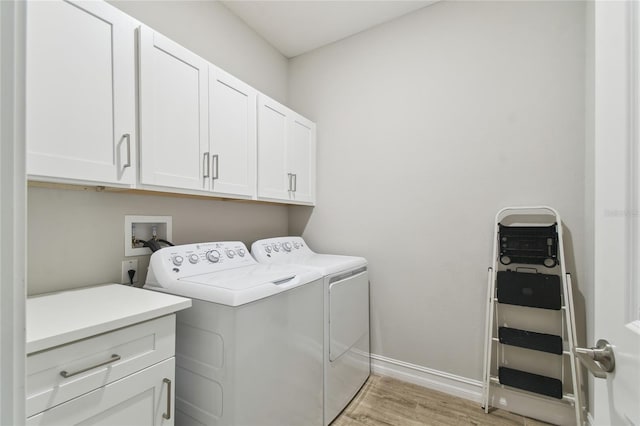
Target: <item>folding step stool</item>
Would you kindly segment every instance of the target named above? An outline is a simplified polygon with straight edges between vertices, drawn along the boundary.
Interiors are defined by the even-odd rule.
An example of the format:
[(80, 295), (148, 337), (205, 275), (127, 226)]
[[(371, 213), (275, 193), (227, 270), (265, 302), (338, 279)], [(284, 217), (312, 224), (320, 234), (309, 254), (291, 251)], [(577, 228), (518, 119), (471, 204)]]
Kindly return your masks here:
[[(577, 425), (583, 425), (583, 410), (581, 381), (574, 349), (577, 345), (571, 278), (570, 274), (566, 271), (560, 214), (552, 208), (545, 206), (527, 207), (506, 207), (496, 214), (492, 264), (488, 274), (488, 295), (486, 318), (483, 388), (483, 409), (488, 413), (491, 400), (492, 385), (503, 386), (530, 396), (560, 400), (574, 406)], [(531, 357), (542, 359), (558, 359), (560, 372), (554, 376), (538, 373), (546, 367), (531, 361)], [(511, 366), (510, 358), (517, 358), (518, 351), (523, 358), (529, 357), (529, 362), (515, 368)], [(552, 325), (557, 329), (548, 332), (551, 311), (559, 312), (559, 324)], [(571, 378), (566, 377), (565, 369), (568, 364)], [(567, 380), (571, 383), (571, 393), (566, 390)], [(510, 326), (509, 322), (519, 322), (517, 327)], [(507, 351), (517, 352), (510, 356)]]

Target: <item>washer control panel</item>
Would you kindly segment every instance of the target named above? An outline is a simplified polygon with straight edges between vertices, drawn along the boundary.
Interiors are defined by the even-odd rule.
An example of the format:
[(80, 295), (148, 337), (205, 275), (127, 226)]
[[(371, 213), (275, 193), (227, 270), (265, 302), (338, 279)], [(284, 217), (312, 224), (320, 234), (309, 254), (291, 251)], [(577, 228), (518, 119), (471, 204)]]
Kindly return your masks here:
[(257, 263), (248, 252), (244, 243), (236, 241), (228, 242), (212, 242), (166, 247), (152, 254), (153, 268), (162, 268), (176, 277), (190, 276), (250, 265)]
[(273, 261), (279, 259), (285, 260), (286, 259), (291, 260), (292, 257), (305, 256), (313, 252), (309, 249), (304, 241), (301, 237), (278, 237), (276, 238), (260, 240), (253, 243), (251, 248), (253, 256), (259, 261)]

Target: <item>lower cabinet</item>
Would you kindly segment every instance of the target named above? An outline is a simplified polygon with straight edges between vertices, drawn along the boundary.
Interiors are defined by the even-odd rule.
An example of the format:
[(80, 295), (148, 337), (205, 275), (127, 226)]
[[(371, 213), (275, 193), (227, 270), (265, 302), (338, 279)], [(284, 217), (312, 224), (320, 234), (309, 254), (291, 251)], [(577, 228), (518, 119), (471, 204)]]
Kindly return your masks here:
[(174, 424), (173, 406), (175, 378), (175, 313), (47, 349), (28, 354), (26, 362), (26, 407), (27, 425), (63, 425), (170, 426)]
[(51, 408), (28, 418), (26, 424), (30, 426), (41, 425), (57, 425), (64, 426), (81, 424), (86, 425), (140, 426), (145, 425), (157, 425), (170, 426), (174, 424), (173, 401), (173, 394), (175, 363), (175, 357), (164, 361), (71, 400)]

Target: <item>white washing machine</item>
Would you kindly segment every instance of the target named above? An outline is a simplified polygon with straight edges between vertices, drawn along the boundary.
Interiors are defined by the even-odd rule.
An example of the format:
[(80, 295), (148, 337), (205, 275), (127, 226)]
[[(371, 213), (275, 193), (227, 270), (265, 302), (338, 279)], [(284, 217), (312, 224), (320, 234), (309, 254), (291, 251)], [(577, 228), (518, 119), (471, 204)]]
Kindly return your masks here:
[(313, 252), (301, 237), (281, 237), (256, 241), (252, 244), (251, 251), (254, 257), (262, 264), (297, 265), (320, 271), (324, 277), (324, 424), (330, 424), (353, 398), (364, 383), (370, 374), (369, 307), (369, 285), (366, 259), (360, 257), (320, 254)]
[(176, 349), (176, 423), (182, 426), (197, 425), (323, 425), (323, 284), (321, 272), (293, 265), (268, 265), (256, 263), (242, 242), (212, 242), (163, 248), (152, 254), (145, 288), (193, 298), (192, 308), (177, 313)]

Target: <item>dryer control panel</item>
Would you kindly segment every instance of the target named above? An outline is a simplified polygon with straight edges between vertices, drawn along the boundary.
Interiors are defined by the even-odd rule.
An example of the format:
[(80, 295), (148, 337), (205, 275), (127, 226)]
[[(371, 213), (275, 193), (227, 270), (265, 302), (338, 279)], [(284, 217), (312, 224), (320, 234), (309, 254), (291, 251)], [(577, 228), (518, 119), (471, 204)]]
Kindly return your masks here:
[(306, 244), (304, 240), (300, 237), (278, 237), (257, 241), (252, 246), (252, 255), (260, 262), (271, 262), (279, 259), (291, 261), (294, 258), (302, 258), (314, 253)]

